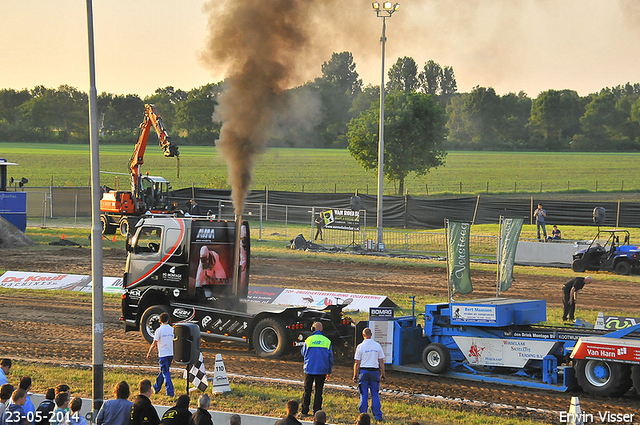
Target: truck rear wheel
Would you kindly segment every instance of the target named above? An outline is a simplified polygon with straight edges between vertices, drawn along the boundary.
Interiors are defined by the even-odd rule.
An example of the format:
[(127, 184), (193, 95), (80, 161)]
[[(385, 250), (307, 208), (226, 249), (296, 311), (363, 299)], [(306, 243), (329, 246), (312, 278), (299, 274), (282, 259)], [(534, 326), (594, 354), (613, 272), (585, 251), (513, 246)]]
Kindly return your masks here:
[(592, 395), (612, 397), (619, 397), (625, 394), (630, 388), (632, 384), (631, 379), (631, 370), (630, 365), (621, 363), (609, 362), (598, 360), (578, 360), (576, 371), (577, 379), (579, 384), (583, 390)]
[(254, 348), (258, 356), (264, 358), (277, 358), (287, 353), (290, 348), (289, 338), (285, 326), (279, 320), (272, 318), (267, 318), (260, 321), (254, 329), (252, 339)]
[(627, 261), (622, 260), (616, 264), (614, 271), (618, 274), (621, 275), (630, 275), (632, 270), (632, 268), (631, 264)]
[(576, 259), (572, 262), (572, 266), (571, 266), (573, 271), (579, 273), (584, 272), (586, 269), (586, 261), (583, 259)]
[(450, 352), (443, 344), (437, 343), (430, 343), (423, 351), (422, 356), (422, 360), (425, 367), (431, 373), (439, 374), (448, 370), (451, 362)]
[(154, 335), (157, 328), (161, 327), (160, 315), (163, 313), (168, 313), (168, 310), (164, 306), (157, 305), (147, 308), (142, 317), (140, 324), (140, 330), (143, 336), (148, 343), (153, 343), (154, 339)]

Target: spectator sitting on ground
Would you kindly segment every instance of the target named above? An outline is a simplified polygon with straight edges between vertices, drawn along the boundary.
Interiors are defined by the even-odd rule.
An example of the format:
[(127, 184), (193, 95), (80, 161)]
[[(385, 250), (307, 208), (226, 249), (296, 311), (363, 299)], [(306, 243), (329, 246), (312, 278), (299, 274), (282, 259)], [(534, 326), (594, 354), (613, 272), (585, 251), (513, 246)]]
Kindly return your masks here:
[(18, 388), (13, 393), (11, 397), (11, 403), (6, 408), (0, 420), (3, 425), (28, 425), (29, 423), (26, 419), (26, 415), (23, 407), (27, 398), (27, 394), (25, 390)]
[(34, 418), (35, 422), (35, 425), (48, 425), (51, 413), (55, 408), (55, 388), (49, 388), (46, 393), (45, 398), (39, 405), (36, 410), (36, 413)]
[(193, 414), (192, 418), (194, 425), (213, 425), (212, 417), (208, 410), (210, 403), (210, 399), (207, 394), (203, 394), (198, 401), (198, 407), (197, 411)]
[(0, 421), (8, 403), (7, 404), (8, 401), (11, 397), (14, 390), (14, 388), (11, 384), (5, 383), (7, 384), (3, 384), (0, 388)]
[(9, 373), (12, 366), (12, 362), (11, 359), (5, 358), (0, 361), (0, 385), (8, 384), (8, 380), (7, 376)]
[(553, 225), (552, 235), (550, 236), (548, 236), (548, 240), (561, 240), (561, 232), (557, 227), (557, 225)]
[(86, 419), (80, 413), (82, 406), (82, 399), (79, 397), (74, 397), (70, 403), (70, 407), (71, 413), (69, 419), (69, 425), (86, 425)]
[(105, 401), (97, 415), (96, 422), (99, 425), (128, 425), (130, 419), (132, 404), (128, 399), (130, 395), (130, 388), (126, 381), (122, 381), (115, 385), (114, 391), (115, 399)]
[(68, 425), (68, 419), (69, 397), (70, 397), (68, 392), (61, 392), (55, 396), (55, 400), (56, 408), (53, 413), (49, 421), (51, 425)]
[(326, 415), (326, 413), (322, 410), (318, 410), (314, 415), (314, 422), (313, 420), (314, 425), (325, 425), (327, 420)]
[(169, 409), (164, 413), (160, 422), (161, 425), (193, 425), (193, 421), (191, 412), (189, 410), (190, 399), (189, 395), (180, 395), (177, 401), (175, 406)]
[(275, 422), (275, 425), (302, 425), (295, 417), (298, 412), (299, 406), (298, 401), (292, 399), (287, 402), (286, 406), (286, 410), (287, 416)]
[(371, 419), (369, 414), (367, 413), (360, 413), (356, 420), (356, 425), (370, 425), (371, 423)]
[(241, 425), (241, 416), (237, 414), (233, 414), (230, 418), (230, 425)]

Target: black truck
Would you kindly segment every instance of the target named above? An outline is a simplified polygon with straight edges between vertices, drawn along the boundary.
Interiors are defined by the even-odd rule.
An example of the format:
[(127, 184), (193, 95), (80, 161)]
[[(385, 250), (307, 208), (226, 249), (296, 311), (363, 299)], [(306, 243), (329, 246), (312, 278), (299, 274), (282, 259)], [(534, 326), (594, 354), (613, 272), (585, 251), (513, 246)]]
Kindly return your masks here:
[(155, 329), (160, 325), (159, 318), (163, 312), (169, 313), (172, 323), (194, 323), (199, 326), (202, 337), (244, 342), (262, 358), (276, 358), (289, 352), (293, 347), (300, 346), (311, 333), (312, 324), (318, 321), (323, 323), (324, 333), (337, 349), (353, 347), (355, 325), (342, 311), (346, 304), (332, 305), (325, 308), (282, 306), (247, 301), (250, 264), (249, 223), (218, 220), (202, 217), (175, 217), (167, 215), (154, 215), (142, 218), (137, 224), (135, 232), (127, 241), (128, 256), (124, 275), (121, 319), (127, 331), (140, 330), (147, 342), (152, 342)]

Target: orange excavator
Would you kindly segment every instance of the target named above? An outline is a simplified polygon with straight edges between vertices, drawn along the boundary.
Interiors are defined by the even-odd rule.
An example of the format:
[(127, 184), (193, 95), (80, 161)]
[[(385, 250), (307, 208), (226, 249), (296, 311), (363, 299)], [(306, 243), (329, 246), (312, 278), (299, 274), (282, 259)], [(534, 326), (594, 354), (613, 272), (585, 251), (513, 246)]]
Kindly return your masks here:
[(105, 187), (100, 201), (102, 230), (103, 234), (114, 234), (118, 228), (125, 237), (144, 213), (165, 213), (169, 211), (170, 206), (169, 192), (171, 188), (169, 181), (161, 177), (142, 174), (141, 169), (151, 127), (153, 126), (158, 136), (159, 146), (165, 157), (176, 157), (178, 161), (178, 174), (179, 172), (179, 154), (178, 147), (170, 141), (170, 137), (154, 105), (146, 103), (143, 121), (140, 126), (138, 138), (134, 152), (129, 163), (131, 186), (131, 191), (109, 190)]

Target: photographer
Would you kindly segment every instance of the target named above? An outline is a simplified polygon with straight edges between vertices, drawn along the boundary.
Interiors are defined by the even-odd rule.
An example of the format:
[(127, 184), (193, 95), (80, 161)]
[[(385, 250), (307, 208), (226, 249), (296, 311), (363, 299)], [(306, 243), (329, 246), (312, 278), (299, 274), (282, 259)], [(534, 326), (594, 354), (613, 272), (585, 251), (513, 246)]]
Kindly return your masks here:
[(545, 225), (546, 211), (543, 209), (541, 204), (537, 204), (537, 209), (533, 213), (533, 217), (535, 217), (536, 221), (537, 234), (537, 238), (540, 242), (541, 236), (540, 230), (542, 230), (545, 242), (547, 238), (547, 234)]

